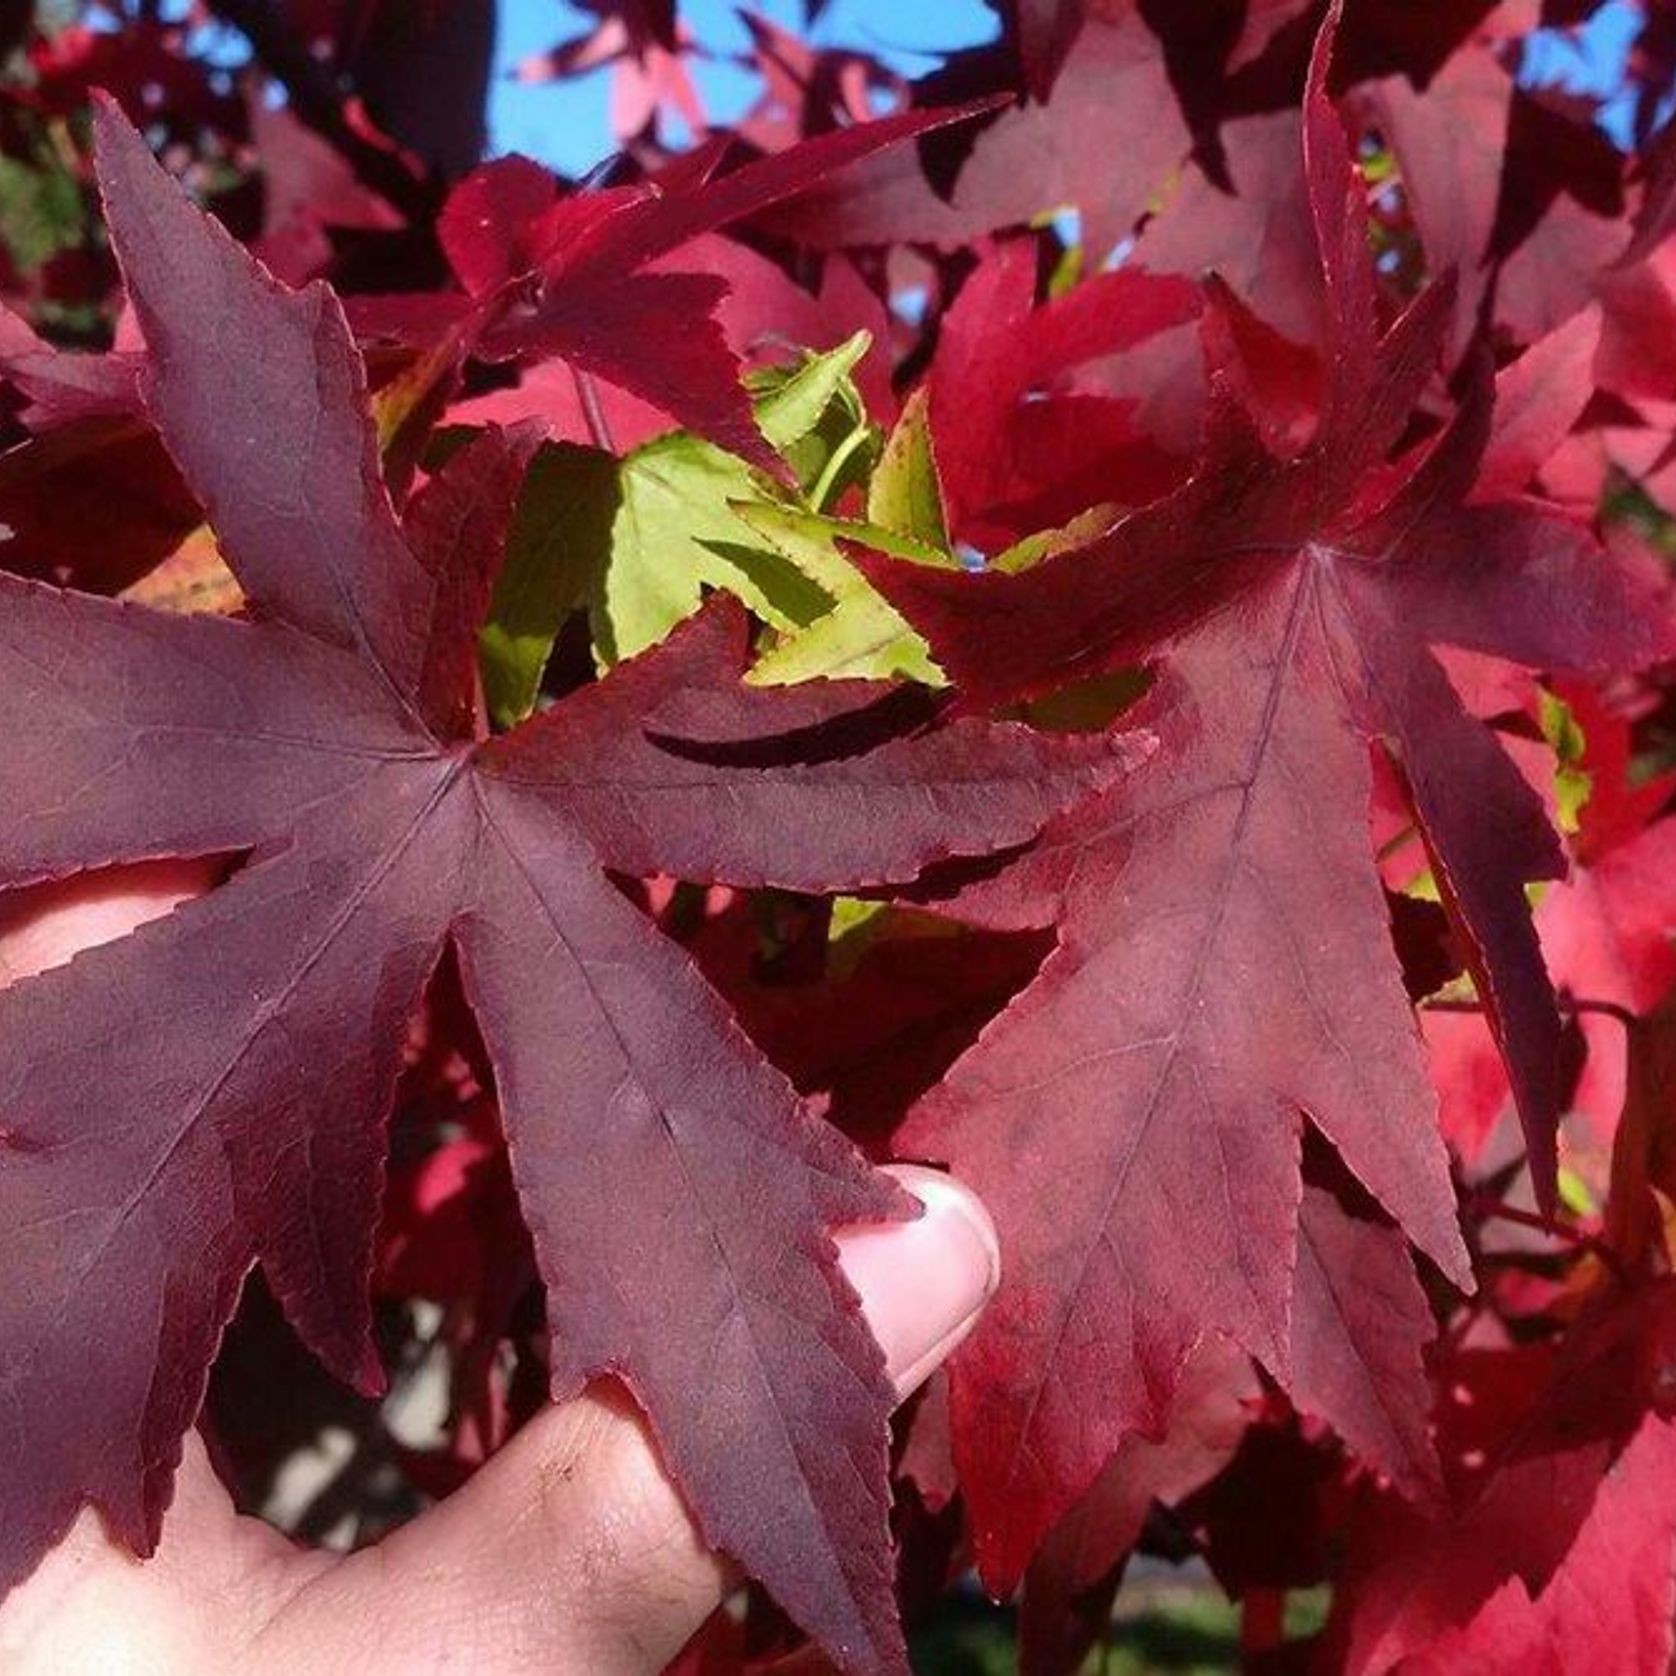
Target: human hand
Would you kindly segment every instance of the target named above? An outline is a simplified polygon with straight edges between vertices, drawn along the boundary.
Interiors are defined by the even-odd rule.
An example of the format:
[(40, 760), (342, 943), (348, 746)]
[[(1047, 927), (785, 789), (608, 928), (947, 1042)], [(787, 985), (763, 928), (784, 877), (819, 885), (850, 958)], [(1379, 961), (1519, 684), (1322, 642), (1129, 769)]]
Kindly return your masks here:
[[(708, 1550), (662, 1466), (638, 1409), (613, 1383), (538, 1415), (459, 1491), (373, 1547), (348, 1556), (302, 1550), (270, 1527), (235, 1512), (196, 1433), (190, 1435), (156, 1555), (140, 1562), (112, 1539), (89, 1508), (31, 1578), (0, 1604), (0, 1668), (15, 1675), (258, 1676), (265, 1671), (418, 1675), (443, 1668), (484, 1676), (511, 1671), (646, 1676), (661, 1670), (739, 1580), (729, 1563)], [(902, 1397), (927, 1377), (969, 1330), (998, 1279), (998, 1248), (987, 1216), (970, 1192), (935, 1171), (900, 1166), (893, 1172), (927, 1207), (918, 1222), (839, 1231), (840, 1257)], [(215, 882), (209, 863), (157, 861), (21, 896), (0, 920), (0, 985), (18, 981), (162, 914)]]

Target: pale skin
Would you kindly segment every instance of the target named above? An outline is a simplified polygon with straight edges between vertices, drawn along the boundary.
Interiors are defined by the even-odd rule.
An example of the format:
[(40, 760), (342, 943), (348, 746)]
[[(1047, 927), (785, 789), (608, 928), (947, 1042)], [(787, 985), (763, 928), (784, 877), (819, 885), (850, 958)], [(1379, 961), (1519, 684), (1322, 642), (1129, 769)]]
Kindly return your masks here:
[[(357, 1676), (553, 1672), (565, 1676), (654, 1676), (739, 1581), (731, 1563), (708, 1549), (665, 1471), (643, 1419), (621, 1386), (606, 1381), (536, 1417), (462, 1489), (377, 1545), (348, 1556), (302, 1549), (262, 1522), (236, 1513), (197, 1434), (190, 1435), (156, 1555), (140, 1562), (108, 1536), (97, 1512), (88, 1508), (31, 1577), (0, 1604), (0, 1669), (12, 1676), (199, 1676), (353, 1670)], [(998, 1246), (986, 1213), (969, 1191), (935, 1172), (904, 1167), (895, 1173), (927, 1206), (917, 1223), (838, 1232), (840, 1254), (902, 1397), (922, 1382), (970, 1329), (999, 1278)], [(164, 861), (12, 898), (0, 918), (0, 985), (21, 980), (131, 930), (207, 887), (212, 877), (202, 864)]]

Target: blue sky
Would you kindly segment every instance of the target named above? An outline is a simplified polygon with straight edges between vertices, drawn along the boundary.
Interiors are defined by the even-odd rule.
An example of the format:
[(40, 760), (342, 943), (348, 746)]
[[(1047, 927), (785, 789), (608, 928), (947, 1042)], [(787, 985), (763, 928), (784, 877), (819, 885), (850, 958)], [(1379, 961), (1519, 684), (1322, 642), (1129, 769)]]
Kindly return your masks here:
[[(1643, 23), (1642, 7), (1633, 0), (1609, 0), (1583, 25), (1574, 31), (1538, 30), (1527, 42), (1522, 68), (1528, 83), (1556, 85), (1580, 94), (1591, 94), (1602, 100), (1598, 123), (1615, 142), (1627, 149), (1632, 143), (1636, 99), (1625, 78), (1629, 54)], [(1661, 121), (1669, 115), (1668, 100), (1660, 113)]]
[[(573, 175), (583, 173), (612, 150), (607, 120), (608, 70), (562, 84), (521, 85), (510, 78), (517, 63), (589, 28), (589, 16), (563, 0), (501, 0), (497, 72), (491, 99), (492, 144), (497, 152), (521, 150)], [(911, 76), (932, 67), (940, 53), (994, 36), (996, 14), (980, 0), (831, 0), (812, 37), (817, 43), (861, 46)], [(1602, 99), (1601, 126), (1622, 146), (1631, 144), (1635, 100), (1624, 79), (1628, 57), (1643, 20), (1639, 0), (1607, 0), (1587, 23), (1575, 30), (1540, 30), (1527, 41), (1523, 76), (1532, 84), (1555, 84)], [(681, 0), (681, 15), (688, 28), (721, 59), (696, 62), (695, 75), (712, 116), (725, 123), (743, 112), (755, 95), (754, 77), (724, 57), (745, 50), (749, 39), (730, 0)], [(803, 28), (802, 0), (759, 0), (751, 9), (787, 28)]]
[[(591, 16), (564, 0), (500, 0), (497, 56), (490, 100), (491, 148), (497, 154), (520, 150), (572, 175), (581, 175), (614, 149), (608, 123), (609, 69), (560, 83), (523, 85), (512, 77), (517, 64), (589, 29)], [(1633, 141), (1635, 94), (1626, 81), (1627, 61), (1643, 20), (1642, 0), (1606, 0), (1586, 23), (1573, 30), (1537, 30), (1526, 42), (1521, 75), (1528, 85), (1555, 85), (1600, 99), (1600, 127), (1626, 149)], [(810, 36), (816, 43), (860, 46), (909, 76), (923, 73), (949, 50), (994, 37), (996, 14), (981, 0), (831, 0)], [(734, 0), (679, 0), (683, 23), (714, 56), (694, 61), (694, 74), (713, 119), (725, 123), (743, 113), (756, 94), (756, 79), (727, 55), (744, 52), (749, 42)], [(803, 0), (756, 0), (750, 9), (784, 27), (803, 32)], [(206, 29), (202, 45), (228, 66), (244, 60), (243, 42), (231, 30)], [(188, 0), (163, 0), (168, 14), (185, 14)], [(1674, 98), (1658, 113), (1661, 122), (1669, 117)]]
[[(502, 0), (495, 83), (491, 97), (491, 141), (496, 152), (522, 151), (571, 174), (581, 174), (613, 149), (607, 121), (608, 71), (561, 84), (521, 85), (510, 79), (514, 65), (588, 29), (590, 17), (562, 0)], [(832, 0), (811, 36), (817, 43), (861, 46), (911, 75), (930, 69), (943, 51), (992, 37), (996, 15), (979, 0)], [(724, 0), (681, 0), (681, 18), (700, 41), (717, 53), (743, 52), (749, 42), (735, 6)], [(741, 114), (755, 96), (756, 82), (750, 74), (729, 62), (698, 62), (694, 72), (712, 115), (722, 122)], [(803, 31), (803, 0), (758, 0), (749, 8), (781, 26)]]

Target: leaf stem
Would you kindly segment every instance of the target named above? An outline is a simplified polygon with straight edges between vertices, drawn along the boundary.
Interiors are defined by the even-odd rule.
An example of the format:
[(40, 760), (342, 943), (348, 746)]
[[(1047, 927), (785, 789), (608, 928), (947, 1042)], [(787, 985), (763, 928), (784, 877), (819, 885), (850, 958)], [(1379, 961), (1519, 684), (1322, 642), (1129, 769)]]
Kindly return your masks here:
[(597, 386), (592, 375), (567, 362), (591, 439), (596, 448), (613, 455), (619, 452), (601, 402)]
[(1637, 1015), (1630, 1009), (1618, 1003), (1597, 999), (1562, 997), (1560, 1001), (1561, 1010), (1577, 1015), (1589, 1015), (1605, 1017), (1616, 1021), (1627, 1031), (1633, 1030), (1638, 1022)]
[(1619, 1254), (1597, 1236), (1546, 1218), (1539, 1213), (1512, 1206), (1487, 1194), (1474, 1193), (1467, 1200), (1467, 1210), (1484, 1220), (1497, 1220), (1543, 1234), (1596, 1257), (1613, 1271), (1619, 1279), (1628, 1279)]
[[(1558, 1011), (1575, 1016), (1599, 1016), (1613, 1019), (1627, 1030), (1633, 1029), (1638, 1023), (1637, 1015), (1630, 1009), (1618, 1003), (1597, 999), (1561, 995), (1555, 998)], [(1422, 1010), (1442, 1014), (1482, 1015), (1486, 1009), (1480, 1000), (1428, 1000), (1422, 1003)]]
[(867, 436), (867, 427), (857, 425), (833, 451), (810, 493), (810, 505), (815, 512), (819, 513), (825, 510), (827, 499), (840, 472)]
[(1408, 845), (1418, 834), (1418, 827), (1410, 822), (1375, 851), (1375, 862), (1383, 862)]

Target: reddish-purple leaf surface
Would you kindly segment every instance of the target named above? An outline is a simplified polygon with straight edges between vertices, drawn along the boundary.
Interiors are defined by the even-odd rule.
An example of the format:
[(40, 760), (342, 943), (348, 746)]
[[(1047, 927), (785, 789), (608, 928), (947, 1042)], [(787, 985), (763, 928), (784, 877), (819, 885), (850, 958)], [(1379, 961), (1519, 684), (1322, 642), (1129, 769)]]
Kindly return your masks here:
[(1135, 267), (1100, 275), (1038, 309), (1035, 302), (1037, 257), (1033, 240), (1002, 241), (968, 280), (942, 326), (929, 381), (930, 419), (952, 532), (975, 545), (1004, 546), (1031, 532), (1064, 523), (1096, 501), (1142, 505), (1179, 481), (1183, 466), (1139, 431), (1132, 404), (1102, 392), (1088, 365), (1192, 320), (1199, 309), (1196, 289), (1180, 277), (1155, 277)]
[(1046, 101), (1006, 112), (977, 137), (949, 196), (939, 196), (924, 177), (911, 150), (903, 150), (874, 160), (776, 210), (769, 225), (820, 248), (903, 241), (948, 245), (1067, 206), (1079, 210), (1086, 246), (1101, 259), (1129, 233), (1190, 147), (1191, 137), (1171, 89), (1160, 44), (1137, 9), (1121, 4), (1112, 20), (1089, 16)]
[(1221, 1341), (1210, 1340), (1191, 1357), (1171, 1406), (1167, 1430), (1158, 1442), (1132, 1436), (1121, 1445), (1089, 1491), (1048, 1537), (1026, 1574), (1020, 1621), (1020, 1667), (1026, 1676), (1062, 1676), (1082, 1669), (1089, 1650), (1109, 1631), (1113, 1599), (1128, 1554), (1138, 1540), (1153, 1501), (1175, 1502), (1209, 1480), (1233, 1455), (1245, 1433), (1259, 1385), (1248, 1360)]
[(1465, 39), (1421, 94), (1406, 76), (1391, 76), (1359, 90), (1356, 105), (1391, 150), (1403, 184), (1405, 203), (1433, 272), (1455, 271), (1459, 278), (1453, 347), (1463, 347), (1483, 313), (1520, 342), (1531, 342), (1564, 321), (1590, 299), (1597, 276), (1626, 238), (1618, 161), (1610, 140), (1591, 127), (1548, 112), (1515, 83), (1515, 40), (1538, 24), (1545, 12), (1534, 0), (1503, 0)]
[(1038, 100), (1046, 100), (1083, 22), (1085, 7), (1084, 0), (1006, 0), (1002, 15), (1016, 43), (1029, 93)]
[(1498, 373), (1492, 429), (1479, 470), (1478, 490), (1513, 494), (1528, 488), (1583, 414), (1592, 394), (1592, 370), (1601, 344), (1602, 318), (1599, 308), (1583, 309)]
[[(825, 186), (875, 155), (976, 114), (979, 108), (906, 113), (824, 134), (716, 177), (713, 171), (723, 152), (715, 147), (676, 162), (661, 183), (561, 199), (553, 177), (521, 157), (498, 159), (462, 184), (444, 212), (439, 229), (450, 261), (474, 303), (464, 335), (468, 347), (485, 358), (531, 364), (555, 359), (649, 404), (672, 420), (769, 469), (781, 469), (756, 428), (735, 355), (716, 316), (729, 290), (722, 275), (651, 268), (693, 239)], [(460, 327), (461, 310), (446, 297), (427, 297), (413, 311), (407, 328), (423, 342)]]
[[(883, 306), (846, 258), (828, 257), (819, 294), (811, 295), (775, 265), (744, 246), (720, 235), (704, 235), (653, 266), (654, 273), (667, 266), (688, 275), (712, 275), (726, 286), (715, 317), (733, 354), (746, 366), (783, 360), (788, 345), (829, 350), (864, 329), (874, 344), (853, 374), (873, 416), (884, 420), (894, 411), (887, 356), (890, 326)], [(670, 414), (602, 380), (595, 384), (587, 404), (571, 368), (561, 361), (546, 361), (523, 369), (517, 388), (495, 391), (455, 404), (451, 416), (463, 422), (502, 422), (539, 416), (555, 439), (591, 444), (603, 429), (618, 450), (628, 449), (671, 428)]]
[(1618, 260), (1626, 267), (1646, 260), (1667, 238), (1676, 225), (1676, 133), (1667, 126), (1647, 150), (1644, 158), (1645, 190), (1634, 221), (1632, 238)]
[[(1676, 7), (1599, 0), (992, 0), (996, 38), (931, 54), (912, 81), (872, 53), (748, 19), (739, 68), (762, 79), (730, 129), (695, 80), (711, 49), (673, 0), (586, 0), (584, 31), (514, 73), (608, 80), (621, 153), (575, 186), (526, 158), (471, 168), (482, 133), (485, 0), (449, 7), (287, 0), (209, 9), (253, 23), (253, 60), (228, 84), (217, 48), (180, 8), (0, 4), (0, 951), (15, 971), (69, 934), (59, 911), (141, 880), (210, 892), (154, 925), (0, 995), (0, 1572), (23, 1572), (85, 1503), (143, 1548), (209, 1370), (204, 1421), (241, 1507), (265, 1498), (299, 1441), (346, 1423), (359, 1445), (328, 1499), (375, 1541), (395, 1506), (384, 1489), (449, 1495), (541, 1407), (599, 1369), (637, 1392), (706, 1532), (762, 1573), (677, 1661), (683, 1673), (887, 1667), (899, 1657), (887, 1579), (914, 1631), (975, 1555), (997, 1588), (1023, 1574), (1018, 1658), (1068, 1676), (1109, 1633), (1130, 1548), (1192, 1550), (1236, 1606), (1252, 1668), (1657, 1674), (1670, 1660), (1676, 660), (1666, 513), (1676, 504)], [(740, 370), (868, 332), (872, 347), (772, 486), (756, 473), (729, 488), (836, 518), (944, 534), (974, 574), (863, 560), (931, 642), (948, 687), (745, 686), (765, 648), (886, 625), (804, 539), (762, 549), (748, 513), (726, 542), (688, 530), (761, 589), (762, 621), (715, 603), (646, 656), (597, 677), (602, 607), (587, 580), (634, 510), (543, 495), (526, 474), (538, 436), (611, 460), (678, 425), (768, 468)], [(835, 1220), (909, 1211), (860, 1161), (944, 1159), (989, 1199), (1002, 1224), (1003, 1291), (957, 1361), (897, 1418), (886, 1535), (885, 1404), (876, 1358), (830, 1261)], [(535, 721), (496, 740), (476, 656), (500, 661), (526, 626), (495, 566), (511, 540), (556, 629)], [(427, 1363), (450, 1403), (418, 1449), (345, 1384), (411, 1364), (413, 1298), (445, 1307)], [(117, 146), (99, 223), (90, 90), (107, 87), (170, 169), (280, 286)], [(903, 510), (905, 455), (879, 444), (916, 415), (941, 503)], [(1289, 1590), (1331, 1591), (1328, 1622), (1303, 1631)], [(1597, 85), (1599, 34), (1626, 48), (1621, 80)]]
[(739, 1558), (847, 1669), (902, 1669), (885, 1514), (887, 1381), (826, 1237), (831, 1224), (903, 1214), (903, 1198), (800, 1104), (685, 956), (629, 903), (612, 873), (821, 890), (905, 881), (939, 858), (1018, 844), (1079, 795), (1109, 785), (1138, 755), (1126, 737), (1068, 740), (968, 720), (896, 738), (879, 721), (880, 688), (848, 682), (781, 696), (739, 685), (747, 648), (742, 613), (725, 603), (508, 736), (479, 737), (470, 653), (529, 435), (487, 433), (429, 484), (399, 523), (381, 483), (359, 360), (332, 294), (279, 288), (177, 192), (109, 106), (97, 117), (106, 213), (148, 344), (143, 397), (159, 433), (207, 512), (251, 607), (248, 620), (173, 617), (0, 576), (0, 701), (5, 733), (0, 884), (18, 886), (141, 856), (234, 854), (247, 859), (225, 886), (138, 933), (5, 993), (0, 1010), (9, 1055), (0, 1085), (4, 1372), (0, 1577), (17, 1580), (90, 1500), (134, 1549), (149, 1550), (218, 1339), (253, 1262), (315, 1353), (363, 1390), (379, 1385), (367, 1295), (387, 1117), (408, 1017), (450, 943), (493, 1064), (516, 1181), (547, 1289), (555, 1394), (614, 1372), (636, 1393), (708, 1539)]
[(1239, 39), (1230, 58), (1230, 69), (1237, 69), (1259, 57), (1277, 32), (1313, 9), (1316, 0), (1249, 0)]
[(1314, 240), (1305, 180), (1298, 167), (1299, 123), (1297, 111), (1285, 111), (1229, 121), (1220, 132), (1223, 162), (1233, 190), (1231, 194), (1199, 166), (1190, 162), (1161, 210), (1146, 226), (1137, 245), (1137, 258), (1153, 271), (1200, 276), (1210, 271), (1219, 275), (1270, 325), (1300, 342), (1315, 342), (1323, 328), (1321, 266)]
[[(1578, 683), (1558, 688), (1584, 732), (1590, 792), (1569, 845), (1573, 863), (1568, 880), (1547, 890), (1533, 915), (1550, 971), (1557, 985), (1589, 1002), (1649, 1014), (1676, 982), (1676, 821), (1654, 818), (1676, 788), (1668, 775), (1631, 783), (1629, 724)], [(1442, 1090), (1445, 1131), (1462, 1154), (1473, 1158), (1508, 1099), (1507, 1076), (1481, 1018), (1441, 1013), (1427, 1017), (1427, 1037)], [(1623, 1108), (1626, 1085), (1626, 1031), (1620, 1019), (1591, 1012), (1575, 1021), (1588, 1053), (1570, 1102), (1572, 1111), (1589, 1118), (1598, 1137), (1610, 1136)]]
[(122, 588), (175, 549), (198, 518), (175, 470), (145, 423), (137, 395), (135, 358), (130, 354), (76, 355), (54, 350), (14, 315), (0, 309), (0, 389), (16, 393), (19, 419), (32, 438), (0, 454), (0, 557), (12, 569), (82, 586)]
[[(1486, 1349), (1460, 1351), (1444, 1369), (1441, 1439), (1457, 1505), (1443, 1520), (1423, 1520), (1385, 1496), (1371, 1496), (1361, 1512), (1326, 1643), (1334, 1668), (1360, 1673), (1409, 1667), (1406, 1661), (1464, 1644), (1488, 1653), (1505, 1635), (1538, 1649), (1534, 1665), (1488, 1665), (1497, 1669), (1551, 1669), (1552, 1633), (1587, 1609), (1576, 1590), (1587, 1590), (1626, 1644), (1605, 1668), (1650, 1672), (1663, 1664), (1643, 1657), (1646, 1646), (1668, 1645), (1670, 1565), (1668, 1392), (1673, 1299), (1669, 1276), (1633, 1290), (1603, 1286), (1584, 1308), (1533, 1393), (1528, 1376), (1498, 1391), (1495, 1376), (1518, 1352)], [(1604, 1554), (1639, 1529), (1647, 1539), (1637, 1574), (1614, 1582)], [(1622, 1603), (1606, 1591), (1624, 1588)]]
[(1431, 1398), (1423, 1352), (1436, 1334), (1431, 1309), (1416, 1276), (1403, 1234), (1347, 1182), (1330, 1187), (1306, 1181), (1300, 1209), (1292, 1304), (1290, 1393), (1299, 1410), (1329, 1420), (1359, 1457), (1389, 1478), (1410, 1500), (1429, 1505), (1439, 1500), (1442, 1485), (1429, 1433)]
[(1505, 1581), (1468, 1626), (1449, 1632), (1403, 1667), (1419, 1676), (1445, 1676), (1464, 1670), (1522, 1676), (1566, 1676), (1609, 1669), (1636, 1672), (1668, 1669), (1673, 1653), (1673, 1624), (1676, 1620), (1676, 1500), (1669, 1492), (1676, 1475), (1676, 1429), (1667, 1421), (1650, 1416), (1610, 1471), (1572, 1548), (1554, 1575), (1535, 1594), (1517, 1577)]
[[(1168, 666), (1153, 701), (1161, 758), (1136, 791), (1067, 818), (976, 909), (1001, 924), (1059, 919), (1060, 949), (909, 1123), (907, 1147), (949, 1161), (991, 1199), (1009, 1262), (1001, 1296), (954, 1367), (955, 1444), (989, 1581), (1004, 1585), (1128, 1432), (1160, 1425), (1183, 1358), (1207, 1329), (1229, 1333), (1285, 1382), (1301, 1374), (1289, 1324), (1310, 1273), (1297, 1264), (1300, 1126), (1307, 1119), (1408, 1237), (1460, 1285), (1471, 1284), (1442, 1149), (1367, 835), (1370, 741), (1397, 757), (1517, 1092), (1540, 1189), (1552, 1191), (1559, 1021), (1524, 899), (1525, 881), (1559, 874), (1564, 860), (1540, 804), (1487, 729), (1465, 713), (1428, 647), (1447, 642), (1545, 667), (1625, 667), (1671, 653), (1676, 636), (1650, 596), (1611, 563), (1586, 530), (1524, 501), (1469, 498), (1490, 425), (1490, 385), (1480, 376), (1450, 426), (1392, 467), (1388, 461), (1435, 366), (1450, 307), (1448, 288), (1433, 288), (1381, 337), (1361, 182), (1326, 91), (1324, 35), (1306, 103), (1305, 170), (1328, 300), (1329, 382), (1317, 434), (1304, 450), (1277, 458), (1225, 387), (1214, 387), (1203, 467), (1180, 492), (1122, 522), (1098, 542), (1016, 574), (965, 575), (862, 557), (972, 701), (1040, 694), (1151, 656)], [(1417, 1443), (1413, 1397), (1400, 1424), (1379, 1412), (1375, 1379), (1320, 1381), (1303, 1372), (1335, 1427), (1400, 1471)]]

